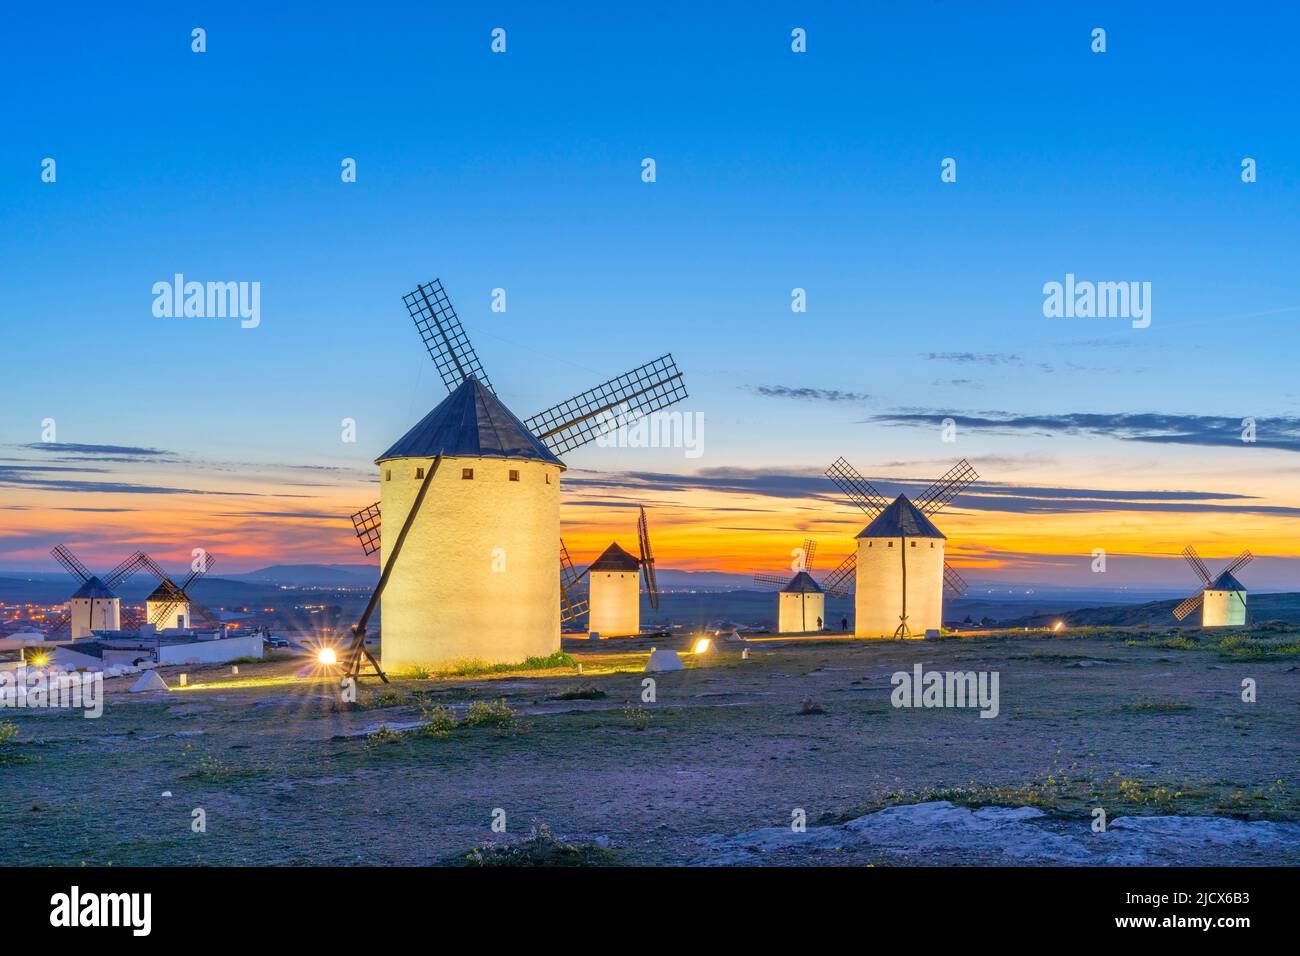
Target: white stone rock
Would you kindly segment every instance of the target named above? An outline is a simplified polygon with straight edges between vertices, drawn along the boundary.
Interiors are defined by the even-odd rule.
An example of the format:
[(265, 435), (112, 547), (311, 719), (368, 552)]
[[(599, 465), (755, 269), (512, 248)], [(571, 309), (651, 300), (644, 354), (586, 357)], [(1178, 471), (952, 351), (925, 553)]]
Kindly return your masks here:
[(645, 666), (645, 672), (675, 671), (683, 669), (684, 665), (679, 655), (675, 651), (668, 649), (655, 649), (650, 655)]
[(757, 856), (777, 850), (812, 851), (858, 848), (933, 862), (953, 859), (1009, 862), (1019, 865), (1115, 865), (1190, 864), (1205, 860), (1206, 851), (1254, 850), (1268, 847), (1294, 848), (1300, 846), (1300, 823), (1251, 822), (1221, 817), (1163, 816), (1115, 818), (1104, 833), (1091, 832), (1091, 817), (1051, 818), (1033, 807), (985, 807), (973, 810), (943, 801), (889, 807), (837, 826), (810, 827), (803, 833), (795, 833), (787, 826), (766, 828), (730, 837), (716, 836), (700, 840), (706, 854), (695, 862), (707, 865), (733, 865), (756, 861)]
[(154, 691), (165, 691), (169, 689), (164, 680), (156, 673), (151, 670), (146, 672), (134, 683), (130, 689), (130, 693), (140, 693)]

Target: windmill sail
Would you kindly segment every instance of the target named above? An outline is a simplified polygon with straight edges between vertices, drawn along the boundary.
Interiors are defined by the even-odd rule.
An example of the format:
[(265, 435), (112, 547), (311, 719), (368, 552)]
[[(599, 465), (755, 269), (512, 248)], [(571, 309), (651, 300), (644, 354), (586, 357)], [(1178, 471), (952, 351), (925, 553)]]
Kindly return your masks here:
[(978, 472), (963, 458), (960, 462), (918, 495), (914, 503), (926, 515), (934, 515), (967, 487), (978, 479)]
[(836, 598), (842, 598), (848, 595), (852, 589), (855, 582), (856, 566), (856, 553), (851, 553), (837, 567), (830, 572), (822, 582), (822, 588)]
[(58, 545), (50, 552), (71, 575), (84, 583), (93, 576), (87, 567), (64, 545)]
[(943, 568), (944, 585), (953, 597), (959, 597), (966, 592), (968, 586), (962, 577), (951, 567), (945, 562)]
[(452, 391), (470, 377), (474, 377), (492, 392), (492, 387), (451, 303), (439, 278), (421, 285), (402, 298), (448, 391)]
[(354, 526), (354, 531), (365, 554), (370, 555), (380, 550), (381, 544), (381, 538), (380, 534), (381, 524), (380, 502), (376, 502), (371, 505), (352, 514), (351, 519)]
[(1207, 567), (1196, 551), (1194, 547), (1189, 545), (1183, 550), (1183, 556), (1189, 564), (1201, 579), (1203, 583), (1208, 586), (1213, 580)]
[(561, 586), (560, 590), (561, 606), (561, 624), (575, 623), (589, 611), (589, 601), (574, 592), (585, 571), (580, 574), (576, 571), (566, 546), (561, 538), (560, 545), (560, 566)]
[(1231, 575), (1244, 566), (1254, 560), (1254, 555), (1248, 550), (1246, 550), (1229, 564), (1220, 575)]
[(817, 542), (812, 539), (804, 539), (802, 551), (799, 559), (800, 563), (800, 570), (811, 572), (813, 568), (813, 564), (817, 547)]
[(826, 470), (825, 475), (831, 479), (850, 500), (865, 512), (868, 516), (873, 518), (882, 512), (889, 502), (855, 469), (841, 456)]
[(641, 506), (638, 521), (638, 536), (640, 547), (640, 564), (643, 583), (653, 610), (659, 610), (659, 597), (655, 574), (654, 559), (649, 538), (647, 518), (645, 508)]
[(1196, 610), (1200, 608), (1203, 602), (1203, 591), (1198, 590), (1196, 593), (1188, 597), (1173, 609), (1173, 614), (1177, 620), (1183, 620)]
[[(817, 549), (817, 541), (813, 539), (804, 539), (801, 549), (796, 549), (791, 552), (795, 559), (791, 566), (791, 571), (796, 574), (801, 571), (811, 573)], [(773, 587), (779, 590), (784, 588), (791, 582), (790, 574), (780, 574), (755, 571), (752, 576), (754, 583), (766, 587)]]
[(137, 551), (108, 572), (102, 579), (106, 587), (112, 589), (118, 584), (138, 571), (145, 563), (146, 556), (143, 552)]
[(687, 398), (682, 375), (669, 353), (534, 415), (525, 422), (526, 427), (556, 454), (560, 455), (586, 444), (606, 433)]

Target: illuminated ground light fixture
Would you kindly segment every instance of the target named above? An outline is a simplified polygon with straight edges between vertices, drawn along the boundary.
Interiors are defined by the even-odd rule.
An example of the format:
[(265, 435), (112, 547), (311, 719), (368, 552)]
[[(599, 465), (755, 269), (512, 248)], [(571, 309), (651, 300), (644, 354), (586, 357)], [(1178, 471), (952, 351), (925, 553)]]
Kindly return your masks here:
[(323, 666), (332, 666), (338, 663), (335, 649), (327, 646), (320, 649), (317, 653), (317, 662)]
[(707, 653), (711, 650), (712, 642), (710, 638), (702, 637), (695, 642), (693, 649), (693, 653), (697, 655)]

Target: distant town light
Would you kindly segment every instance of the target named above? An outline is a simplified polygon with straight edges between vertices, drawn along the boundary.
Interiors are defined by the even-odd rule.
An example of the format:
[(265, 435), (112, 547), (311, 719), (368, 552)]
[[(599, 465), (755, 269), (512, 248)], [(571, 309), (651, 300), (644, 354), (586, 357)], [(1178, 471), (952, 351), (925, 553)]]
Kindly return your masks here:
[(1057, 621), (1054, 625), (1052, 631), (1057, 632), (1063, 630), (1064, 625), (1064, 621)]

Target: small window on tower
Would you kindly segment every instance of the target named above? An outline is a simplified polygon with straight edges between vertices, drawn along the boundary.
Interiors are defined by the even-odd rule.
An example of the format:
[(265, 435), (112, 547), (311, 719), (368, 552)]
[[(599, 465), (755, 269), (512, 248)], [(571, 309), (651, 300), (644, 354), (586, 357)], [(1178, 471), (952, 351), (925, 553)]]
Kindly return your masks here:
[(462, 480), (472, 480), (474, 476), (474, 472), (473, 468), (462, 468)]
[(517, 482), (520, 480), (519, 475), (520, 474), (518, 470), (509, 470), (509, 480), (513, 482)]
[(391, 469), (385, 469), (385, 481), (391, 480)]
[(932, 549), (934, 548), (934, 544), (932, 541), (930, 544), (930, 548)]
[(887, 543), (888, 547), (892, 548), (893, 544), (893, 541), (891, 540)]
[(915, 546), (916, 548), (916, 543), (917, 542), (914, 541), (910, 542), (910, 546), (914, 548)]
[(417, 467), (415, 471), (415, 478), (418, 480), (423, 479), (425, 475), (425, 471), (423, 467)]
[(550, 484), (550, 473), (546, 473), (545, 477), (547, 485), (548, 484)]

